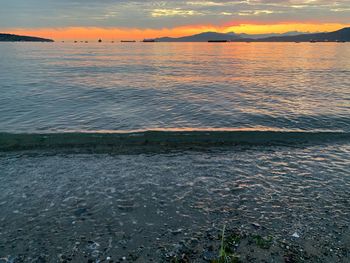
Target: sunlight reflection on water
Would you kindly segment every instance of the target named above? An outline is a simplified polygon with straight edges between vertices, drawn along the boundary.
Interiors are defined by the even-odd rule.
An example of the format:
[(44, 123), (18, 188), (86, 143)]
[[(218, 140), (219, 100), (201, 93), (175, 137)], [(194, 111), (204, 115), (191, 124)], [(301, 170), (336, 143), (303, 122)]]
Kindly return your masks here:
[(0, 45), (0, 87), (2, 94), (0, 98), (0, 114), (1, 131), (21, 132), (29, 131), (92, 130), (127, 130), (134, 129), (191, 127), (198, 128), (220, 127), (239, 128), (264, 127), (284, 129), (342, 129), (349, 130), (350, 120), (350, 46), (333, 43), (313, 45), (308, 43), (301, 44), (287, 43), (232, 43), (220, 45), (201, 43), (158, 43), (147, 45), (141, 43), (125, 44), (82, 44), (60, 43), (46, 44), (13, 43)]

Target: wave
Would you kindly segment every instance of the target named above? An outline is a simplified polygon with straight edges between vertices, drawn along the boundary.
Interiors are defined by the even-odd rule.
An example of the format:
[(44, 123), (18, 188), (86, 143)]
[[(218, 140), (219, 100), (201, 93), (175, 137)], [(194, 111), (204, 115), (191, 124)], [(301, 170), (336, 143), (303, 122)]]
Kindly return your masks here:
[(204, 129), (197, 130), (189, 129), (161, 129), (157, 130), (117, 131), (79, 132), (45, 133), (0, 133), (0, 151), (4, 151), (34, 149), (77, 148), (86, 148), (97, 149), (101, 148), (122, 149), (136, 147), (190, 147), (195, 146), (202, 147), (221, 146), (244, 145), (284, 145), (286, 146), (291, 145), (329, 143), (343, 141), (350, 141), (350, 133), (341, 131), (322, 131), (270, 130)]

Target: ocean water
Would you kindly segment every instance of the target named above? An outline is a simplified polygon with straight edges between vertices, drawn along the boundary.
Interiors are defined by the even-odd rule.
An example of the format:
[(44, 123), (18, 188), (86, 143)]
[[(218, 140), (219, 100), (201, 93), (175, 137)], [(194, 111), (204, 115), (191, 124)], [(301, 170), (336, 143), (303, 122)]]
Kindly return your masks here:
[(349, 44), (265, 44), (241, 43), (224, 45), (203, 43), (175, 44), (168, 43), (146, 44), (139, 43), (119, 44), (32, 44), (1, 44), (0, 53), (1, 113), (0, 117), (1, 131), (10, 132), (51, 132), (74, 131), (129, 130), (163, 128), (252, 128), (295, 129), (312, 130), (317, 129), (350, 131), (349, 89), (350, 49)]
[(5, 43), (0, 45), (0, 262), (175, 262), (209, 262), (219, 256), (221, 229), (226, 226), (228, 236), (236, 240), (230, 248), (241, 262), (350, 262), (350, 46), (346, 43), (146, 43)]

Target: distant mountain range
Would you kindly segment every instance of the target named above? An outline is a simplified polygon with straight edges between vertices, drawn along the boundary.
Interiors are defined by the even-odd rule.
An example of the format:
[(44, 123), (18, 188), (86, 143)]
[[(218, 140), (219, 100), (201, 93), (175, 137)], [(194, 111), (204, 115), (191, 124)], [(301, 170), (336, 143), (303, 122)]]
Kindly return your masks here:
[[(272, 37), (288, 36), (292, 36), (308, 34), (307, 32), (290, 31), (290, 32), (283, 33), (279, 33), (261, 34), (247, 34), (243, 33), (239, 34), (235, 34), (242, 38), (258, 39)], [(234, 34), (236, 33), (231, 33)], [(229, 32), (228, 34), (230, 34)]]
[(0, 42), (54, 42), (53, 40), (49, 39), (34, 37), (28, 36), (24, 36), (9, 34), (1, 34), (0, 32)]
[(268, 34), (254, 35), (242, 34), (228, 33), (206, 32), (190, 36), (181, 37), (177, 38), (165, 37), (155, 39), (156, 42), (198, 42), (219, 41), (244, 42), (311, 42), (315, 41), (318, 42), (323, 42), (327, 41), (334, 42), (338, 41), (342, 42), (346, 42), (350, 41), (350, 28), (344, 28), (338, 31), (323, 33), (311, 33), (289, 32), (282, 34)]
[(276, 33), (266, 34), (247, 34), (241, 33), (243, 34), (237, 34), (233, 32), (228, 33), (206, 32), (190, 36), (181, 37), (177, 38), (165, 37), (154, 39), (158, 42), (206, 42), (210, 40), (225, 40), (230, 41), (246, 39), (260, 39), (269, 37), (286, 36), (291, 36), (305, 34), (305, 33), (298, 32), (294, 31), (295, 32), (289, 32), (281, 34)]
[(182, 37), (176, 38), (167, 37), (157, 38), (154, 40), (157, 42), (207, 42), (211, 40), (226, 40), (231, 41), (241, 39), (240, 37), (234, 34), (230, 33), (225, 33), (209, 32), (205, 32), (203, 33), (197, 34), (195, 35)]
[(344, 28), (337, 31), (324, 33), (320, 33), (306, 34), (291, 36), (282, 36), (278, 37), (278, 36), (259, 39), (258, 39), (254, 41), (267, 42), (313, 42), (311, 41), (320, 42), (328, 42), (326, 41), (333, 42), (339, 41), (342, 42), (349, 42), (350, 40), (350, 27), (348, 28)]

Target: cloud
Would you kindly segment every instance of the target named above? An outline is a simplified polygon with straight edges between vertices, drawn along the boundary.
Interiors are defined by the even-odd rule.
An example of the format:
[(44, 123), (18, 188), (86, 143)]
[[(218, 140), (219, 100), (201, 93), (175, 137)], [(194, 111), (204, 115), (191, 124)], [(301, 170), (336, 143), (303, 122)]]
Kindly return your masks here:
[(178, 8), (174, 8), (176, 9), (156, 9), (152, 10), (151, 15), (153, 17), (163, 17), (176, 16), (185, 17), (199, 15), (204, 15), (203, 13), (193, 10), (185, 10)]
[(189, 24), (208, 24), (221, 25), (230, 21), (239, 20), (244, 16), (246, 20), (258, 21), (264, 23), (277, 23), (281, 21), (313, 21), (347, 23), (350, 16), (350, 0), (230, 0), (113, 0), (2, 0), (0, 11), (0, 27), (114, 27), (147, 28), (179, 27)]

